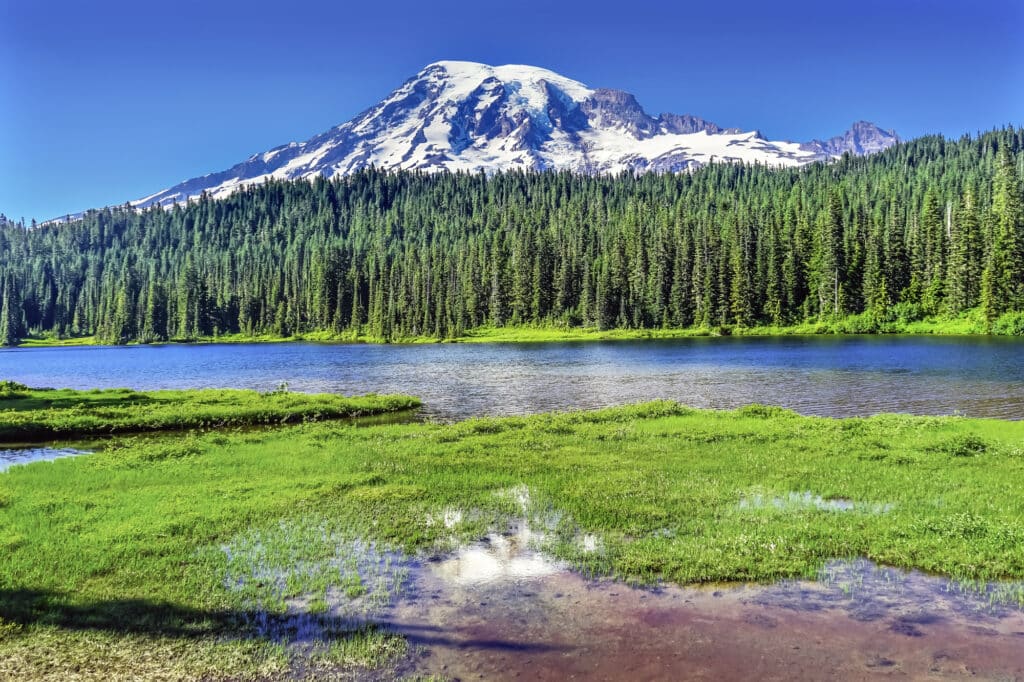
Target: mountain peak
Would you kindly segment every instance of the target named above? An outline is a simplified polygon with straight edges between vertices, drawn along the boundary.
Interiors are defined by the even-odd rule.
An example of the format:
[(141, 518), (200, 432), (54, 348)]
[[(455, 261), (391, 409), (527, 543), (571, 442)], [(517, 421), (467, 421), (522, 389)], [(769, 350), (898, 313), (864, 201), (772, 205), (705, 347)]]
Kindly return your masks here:
[(900, 139), (894, 130), (886, 130), (871, 121), (859, 120), (854, 122), (848, 130), (842, 134), (823, 141), (815, 140), (802, 146), (807, 150), (831, 157), (839, 156), (847, 152), (857, 155), (866, 155), (881, 151), (899, 142)]
[(534, 99), (538, 98), (542, 85), (546, 83), (558, 88), (569, 97), (579, 99), (587, 97), (592, 91), (582, 83), (565, 77), (555, 72), (539, 67), (517, 64), (494, 66), (476, 62), (465, 61), (443, 60), (431, 64), (424, 68), (411, 80), (438, 79), (450, 84), (453, 96), (464, 96), (463, 90), (472, 90), (488, 81), (501, 82), (507, 89), (524, 92), (524, 96), (532, 95)]
[(794, 166), (841, 156), (845, 152), (864, 154), (878, 151), (898, 141), (898, 136), (867, 121), (856, 121), (849, 131), (828, 140), (802, 143), (769, 140), (756, 131), (725, 128), (696, 116), (665, 113), (652, 118), (630, 92), (605, 88), (595, 89), (542, 67), (517, 64), (495, 66), (469, 61), (443, 60), (427, 65), (384, 99), (355, 118), (306, 141), (289, 143), (256, 155), (224, 171), (196, 178), (131, 203), (137, 207), (178, 202), (205, 192), (218, 199), (246, 185), (267, 180), (341, 176), (371, 165), (378, 168), (488, 172), (512, 169), (562, 169), (586, 173), (679, 172), (714, 162), (743, 162), (779, 166)]

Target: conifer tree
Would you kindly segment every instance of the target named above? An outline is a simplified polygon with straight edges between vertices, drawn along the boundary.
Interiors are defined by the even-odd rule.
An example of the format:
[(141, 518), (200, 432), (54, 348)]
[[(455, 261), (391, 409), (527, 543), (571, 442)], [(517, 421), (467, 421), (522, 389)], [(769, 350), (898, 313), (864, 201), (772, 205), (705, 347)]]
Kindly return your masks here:
[(1024, 301), (1024, 226), (1024, 211), (1022, 211), (1021, 186), (1015, 162), (1004, 147), (1000, 153), (995, 177), (992, 205), (994, 233), (990, 259), (991, 297), (989, 304), (993, 313), (997, 314), (1012, 310), (1020, 310)]
[(947, 277), (946, 305), (949, 312), (955, 315), (978, 305), (980, 295), (983, 249), (982, 237), (974, 204), (973, 191), (968, 190), (963, 201), (956, 214), (956, 219), (953, 226)]
[(17, 298), (17, 293), (15, 289), (13, 276), (7, 275), (3, 280), (2, 293), (3, 297), (0, 306), (0, 346), (14, 346), (18, 344), (21, 338), (21, 321), (22, 313), (20, 303)]

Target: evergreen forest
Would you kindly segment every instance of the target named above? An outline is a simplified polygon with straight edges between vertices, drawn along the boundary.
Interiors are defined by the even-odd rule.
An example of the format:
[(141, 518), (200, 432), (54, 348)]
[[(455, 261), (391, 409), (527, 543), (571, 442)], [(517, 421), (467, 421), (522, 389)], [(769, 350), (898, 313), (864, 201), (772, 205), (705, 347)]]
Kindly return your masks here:
[(64, 338), (91, 336), (106, 344), (200, 339), (228, 334), (288, 336), (312, 332), (385, 341), (455, 338), (474, 328), (537, 325), (607, 329), (705, 328), (715, 330), (855, 318), (860, 331), (873, 332), (886, 323), (975, 314), (1005, 333), (1024, 333), (1024, 268), (1023, 129), (1007, 128), (952, 141), (935, 135), (903, 143), (878, 154), (786, 170), (747, 165), (713, 164), (691, 173), (591, 176), (561, 172), (505, 172), (494, 175), (367, 170), (334, 179), (267, 181), (217, 201), (204, 196), (169, 209), (121, 207), (87, 212), (81, 218), (31, 227), (0, 219), (0, 344), (12, 345), (29, 336)]

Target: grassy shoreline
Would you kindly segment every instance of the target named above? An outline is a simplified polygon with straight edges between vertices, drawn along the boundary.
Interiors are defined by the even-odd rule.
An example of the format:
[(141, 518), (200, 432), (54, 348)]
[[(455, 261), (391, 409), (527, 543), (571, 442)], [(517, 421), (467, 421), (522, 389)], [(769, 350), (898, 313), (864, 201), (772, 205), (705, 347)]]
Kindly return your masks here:
[[(1024, 423), (953, 417), (882, 416), (846, 419), (804, 417), (782, 409), (754, 405), (735, 411), (694, 410), (668, 401), (598, 411), (360, 428), (336, 422), (307, 423), (261, 432), (216, 431), (151, 439), (122, 439), (98, 454), (12, 468), (0, 477), (0, 675), (44, 676), (47, 671), (103, 672), (120, 665), (127, 676), (244, 679), (287, 674), (294, 662), (292, 650), (254, 635), (244, 626), (258, 592), (235, 593), (225, 587), (240, 561), (224, 548), (264, 547), (306, 572), (282, 581), (284, 593), (261, 607), (279, 611), (282, 595), (322, 602), (332, 584), (359, 593), (359, 576), (308, 575), (308, 569), (344, 540), (378, 543), (409, 555), (443, 546), (453, 537), (467, 541), (522, 514), (555, 519), (549, 551), (590, 574), (629, 580), (687, 583), (766, 581), (813, 574), (825, 561), (850, 556), (972, 580), (1024, 579)], [(385, 665), (385, 651), (403, 650), (386, 632), (360, 630), (336, 634), (339, 646), (350, 647), (341, 667)], [(430, 521), (451, 508), (464, 511), (452, 527)], [(600, 538), (598, 552), (579, 545), (580, 532)], [(829, 499), (848, 502), (841, 509), (828, 506)]]
[(409, 396), (375, 395), (348, 397), (329, 394), (304, 394), (281, 390), (268, 393), (229, 389), (138, 391), (129, 389), (77, 390), (32, 388), (11, 382), (0, 382), (0, 443), (19, 443), (82, 437), (178, 430), (272, 425), (374, 416), (414, 409), (420, 406), (420, 400)]
[[(600, 329), (593, 327), (572, 327), (560, 325), (527, 325), (496, 327), (481, 327), (465, 331), (461, 335), (443, 339), (428, 336), (380, 338), (361, 333), (312, 332), (284, 337), (265, 335), (252, 336), (239, 333), (193, 339), (177, 339), (150, 345), (179, 345), (311, 342), (364, 344), (369, 343), (414, 344), (451, 343), (540, 343), (544, 342), (667, 339), (728, 336), (765, 337), (853, 335), (1004, 336), (1018, 336), (1023, 333), (1021, 315), (1016, 313), (1007, 314), (991, 325), (986, 322), (979, 310), (973, 310), (953, 318), (938, 317), (912, 321), (877, 321), (867, 315), (857, 315), (831, 321), (811, 321), (793, 325), (744, 327), (733, 325), (709, 327), (633, 329)], [(94, 336), (72, 338), (26, 338), (18, 346), (24, 348), (35, 348), (102, 345)], [(133, 342), (127, 345), (143, 345)]]

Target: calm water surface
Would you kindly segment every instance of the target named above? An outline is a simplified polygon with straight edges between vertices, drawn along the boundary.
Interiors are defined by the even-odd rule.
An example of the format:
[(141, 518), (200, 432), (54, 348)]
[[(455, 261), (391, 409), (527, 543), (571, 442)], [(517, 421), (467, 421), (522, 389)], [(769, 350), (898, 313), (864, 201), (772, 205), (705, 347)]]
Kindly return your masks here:
[(909, 679), (977, 678), (1018, 681), (1024, 674), (1024, 611), (1016, 607), (1020, 584), (964, 585), (949, 579), (880, 566), (864, 560), (829, 562), (815, 580), (792, 580), (775, 584), (697, 588), (666, 585), (652, 592), (604, 580), (589, 580), (532, 548), (521, 531), (492, 536), (449, 557), (412, 572), (411, 596), (400, 600), (382, 621), (428, 652), (411, 663), (407, 672), (458, 679), (516, 680), (617, 679), (648, 680), (856, 680), (887, 676)]
[(355, 393), (405, 392), (423, 397), (427, 416), (443, 419), (601, 407), (658, 398), (674, 399), (698, 407), (730, 408), (754, 402), (786, 406), (807, 415), (846, 416), (893, 412), (1024, 418), (1024, 341), (1014, 339), (910, 337), (791, 337), (787, 338), (703, 338), (660, 341), (517, 344), (353, 345), (312, 343), (128, 347), (70, 347), (0, 351), (0, 376), (35, 386), (86, 388), (101, 387), (163, 388), (232, 387), (271, 390), (286, 381), (292, 390)]
[(5, 471), (11, 467), (17, 465), (41, 461), (48, 461), (85, 454), (89, 452), (69, 447), (22, 447), (20, 448), (0, 448), (0, 472)]

